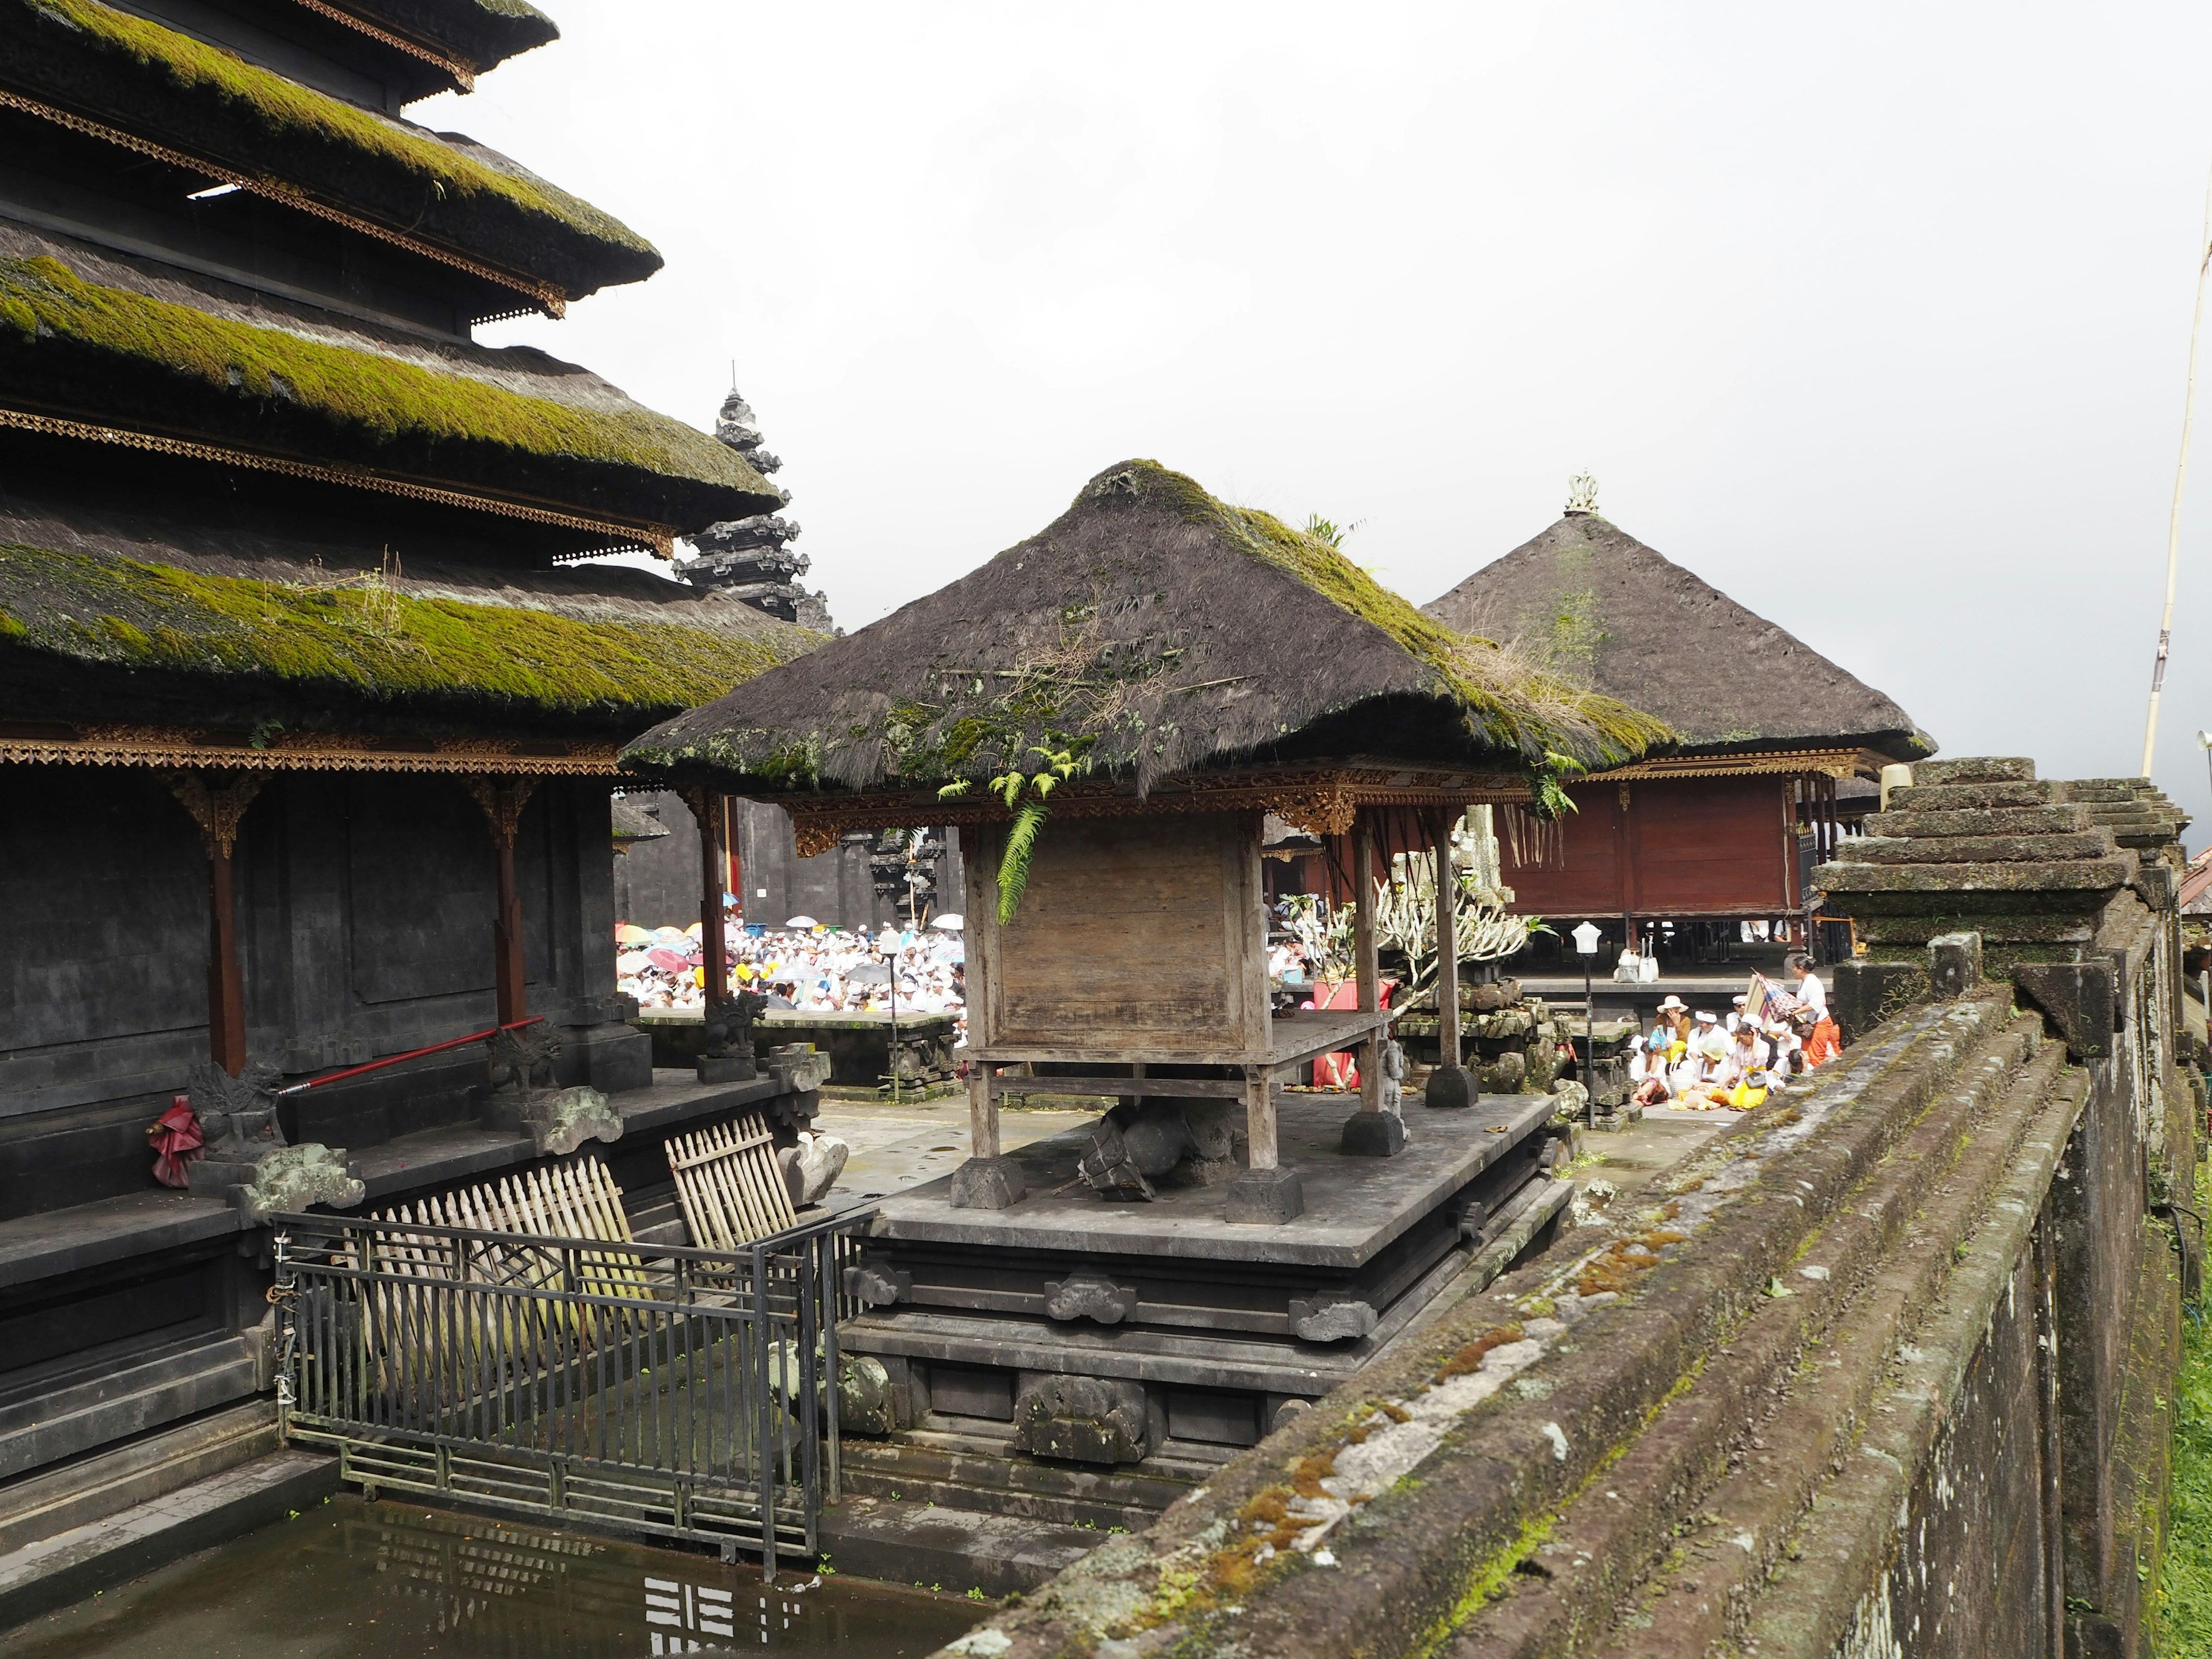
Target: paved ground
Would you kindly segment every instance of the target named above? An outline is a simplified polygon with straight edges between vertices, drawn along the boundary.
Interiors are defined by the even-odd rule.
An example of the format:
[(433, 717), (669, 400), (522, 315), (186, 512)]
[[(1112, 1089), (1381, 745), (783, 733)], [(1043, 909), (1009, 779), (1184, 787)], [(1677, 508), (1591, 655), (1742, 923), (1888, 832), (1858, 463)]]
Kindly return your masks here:
[[(893, 1104), (825, 1098), (815, 1127), (845, 1139), (853, 1155), (831, 1193), (830, 1203), (841, 1205), (884, 1194), (947, 1174), (969, 1155), (968, 1100), (963, 1095), (923, 1103)], [(1094, 1118), (1094, 1111), (1005, 1110), (1000, 1121), (1002, 1146), (1009, 1151)]]
[(1624, 1131), (1587, 1133), (1583, 1143), (1583, 1157), (1577, 1159), (1570, 1176), (1587, 1191), (1597, 1181), (1607, 1182), (1621, 1194), (1632, 1194), (1738, 1121), (1741, 1115), (1728, 1110), (1700, 1111), (1668, 1109), (1646, 1113), (1642, 1120)]

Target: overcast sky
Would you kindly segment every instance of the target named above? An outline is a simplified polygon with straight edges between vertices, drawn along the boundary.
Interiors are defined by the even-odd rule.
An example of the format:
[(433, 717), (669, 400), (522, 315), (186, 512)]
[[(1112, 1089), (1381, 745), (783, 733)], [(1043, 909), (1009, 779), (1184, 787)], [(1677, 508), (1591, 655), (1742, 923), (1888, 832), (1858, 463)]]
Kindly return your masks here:
[[(730, 0), (550, 0), (565, 38), (410, 114), (484, 140), (625, 219), (667, 256), (657, 278), (578, 303), (565, 323), (526, 320), (483, 331), (586, 363), (654, 407), (708, 427), (736, 362), (838, 622), (856, 629), (1047, 524), (1093, 472), (1129, 455), (1158, 458), (1235, 502), (1361, 524), (1347, 550), (1415, 601), (1425, 601), (1556, 519), (1571, 472), (1595, 471), (1605, 516), (1898, 699), (1950, 754), (2032, 754), (2049, 777), (2137, 770), (2212, 141), (2212, 8), (2199, 4), (1558, 5), (767, 6)], [(2191, 501), (2156, 779), (2203, 823), (2212, 812), (2197, 728), (2212, 722), (2212, 431)]]

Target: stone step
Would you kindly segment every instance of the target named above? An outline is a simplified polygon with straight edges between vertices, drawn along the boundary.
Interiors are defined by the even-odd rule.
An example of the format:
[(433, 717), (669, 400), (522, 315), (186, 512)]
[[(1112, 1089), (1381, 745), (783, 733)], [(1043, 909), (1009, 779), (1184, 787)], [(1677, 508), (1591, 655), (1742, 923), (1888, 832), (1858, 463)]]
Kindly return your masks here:
[(2116, 856), (2119, 849), (2108, 831), (2100, 829), (2067, 833), (2030, 835), (1993, 834), (1887, 837), (1874, 836), (1856, 838), (1848, 844), (1848, 854), (1854, 861), (1887, 864), (1977, 863), (2103, 858)]
[(99, 1521), (280, 1448), (274, 1400), (256, 1399), (0, 1485), (0, 1555), (76, 1527)]
[(1916, 763), (1912, 768), (1913, 786), (2009, 783), (2031, 783), (2036, 781), (2035, 763), (2029, 757), (1980, 757), (1942, 758)]
[(337, 1488), (336, 1459), (294, 1450), (280, 1449), (118, 1512), (22, 1545), (0, 1558), (0, 1626), (13, 1626), (74, 1603), (201, 1550), (221, 1544), (322, 1501)]
[[(1120, 1504), (1101, 1500), (1088, 1500), (1006, 1486), (918, 1478), (884, 1468), (857, 1468), (848, 1466), (843, 1472), (844, 1491), (855, 1496), (923, 1504), (927, 1506), (1025, 1518), (1089, 1530), (1139, 1531), (1149, 1526), (1165, 1505)], [(1179, 1486), (1176, 1497), (1192, 1488)]]
[(24, 1381), (0, 1399), (0, 1478), (10, 1477), (247, 1398), (267, 1382), (266, 1332), (258, 1328), (242, 1333), (216, 1333), (185, 1340), (163, 1350), (72, 1373)]
[(889, 1502), (863, 1495), (823, 1508), (817, 1527), (825, 1572), (960, 1593), (976, 1589), (988, 1598), (1030, 1590), (1080, 1559), (1109, 1536), (1103, 1528), (1063, 1527), (1024, 1516), (936, 1506), (920, 1502)]
[(1832, 863), (1819, 866), (1813, 873), (1814, 884), (1828, 893), (1944, 891), (1984, 893), (2109, 892), (2124, 886), (2138, 865), (2132, 854), (2123, 856), (2019, 862), (1971, 862), (1887, 865), (1869, 862)]
[(2036, 807), (2065, 801), (2062, 786), (2046, 782), (1998, 782), (1995, 783), (1926, 786), (1916, 785), (1891, 791), (1887, 805), (1892, 811), (1954, 811), (1974, 809)]
[[(1892, 811), (1869, 815), (1864, 821), (1865, 836), (1883, 837), (1966, 836), (2072, 833), (2093, 829), (2097, 824), (2088, 808), (2071, 803), (2039, 806), (1954, 811)], [(1846, 842), (1840, 850), (1848, 851), (1856, 842)], [(1904, 793), (1893, 792), (1893, 799)]]

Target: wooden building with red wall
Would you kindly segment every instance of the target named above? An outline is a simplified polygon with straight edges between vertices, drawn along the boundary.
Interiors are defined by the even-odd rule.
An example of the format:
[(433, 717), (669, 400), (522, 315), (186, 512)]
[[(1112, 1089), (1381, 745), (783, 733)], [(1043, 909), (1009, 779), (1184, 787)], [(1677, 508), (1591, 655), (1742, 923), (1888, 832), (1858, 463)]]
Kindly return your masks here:
[(1830, 851), (1838, 833), (1838, 783), (1933, 754), (1936, 744), (1892, 699), (1596, 514), (1571, 509), (1554, 526), (1470, 576), (1424, 609), (1458, 631), (1514, 641), (1564, 678), (1662, 718), (1682, 737), (1676, 750), (1569, 785), (1578, 810), (1555, 826), (1500, 826), (1504, 872), (1521, 910), (1557, 920), (1624, 921), (1632, 939), (1640, 922), (1778, 919), (1802, 914), (1813, 896), (1802, 890), (1801, 872)]

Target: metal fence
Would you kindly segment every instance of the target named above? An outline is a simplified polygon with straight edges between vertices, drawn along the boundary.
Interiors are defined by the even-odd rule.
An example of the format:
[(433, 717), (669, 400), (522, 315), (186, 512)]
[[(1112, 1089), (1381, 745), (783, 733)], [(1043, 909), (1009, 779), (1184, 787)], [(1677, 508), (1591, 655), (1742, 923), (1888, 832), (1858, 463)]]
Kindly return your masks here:
[(404, 1492), (719, 1545), (726, 1560), (756, 1548), (771, 1580), (778, 1553), (814, 1556), (817, 1510), (839, 1492), (836, 1322), (842, 1315), (842, 1273), (872, 1212), (846, 1212), (726, 1252), (297, 1214), (274, 1218), (280, 1341), (279, 1417), (287, 1439), (335, 1448), (343, 1475), (370, 1492)]

